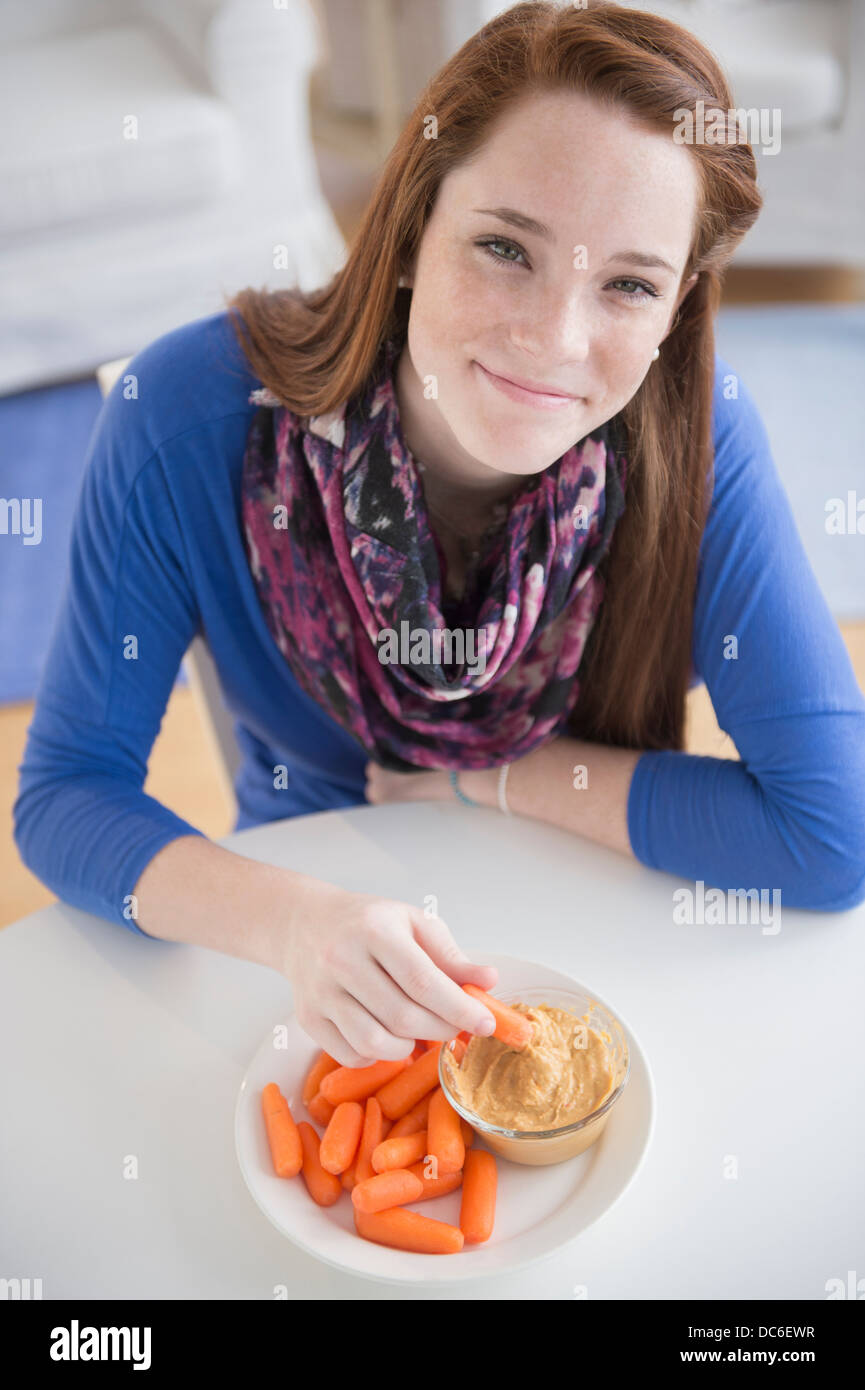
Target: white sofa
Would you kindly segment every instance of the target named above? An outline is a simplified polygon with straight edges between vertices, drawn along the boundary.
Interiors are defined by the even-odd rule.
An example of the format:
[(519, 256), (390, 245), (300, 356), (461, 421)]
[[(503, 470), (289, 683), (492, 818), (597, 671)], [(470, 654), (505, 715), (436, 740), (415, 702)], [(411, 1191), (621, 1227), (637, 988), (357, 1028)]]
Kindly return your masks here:
[(89, 373), (106, 360), (128, 355), (174, 326), (223, 307), (223, 296), (245, 286), (319, 285), (343, 262), (345, 243), (321, 190), (309, 132), (308, 83), (320, 50), (321, 34), (308, 0), (286, 0), (285, 9), (259, 0), (39, 0), (4, 0), (0, 10), (0, 269), (0, 395)]

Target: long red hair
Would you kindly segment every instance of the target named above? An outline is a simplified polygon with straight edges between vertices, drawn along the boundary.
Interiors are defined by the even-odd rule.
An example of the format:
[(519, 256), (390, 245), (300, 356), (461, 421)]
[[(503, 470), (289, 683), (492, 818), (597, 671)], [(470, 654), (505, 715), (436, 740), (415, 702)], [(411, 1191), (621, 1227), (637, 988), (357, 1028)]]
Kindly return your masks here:
[[(671, 137), (684, 109), (694, 111), (698, 101), (728, 113), (734, 102), (718, 62), (696, 37), (667, 18), (602, 0), (590, 0), (586, 8), (540, 1), (516, 4), (484, 25), (427, 83), (384, 165), (344, 265), (326, 285), (311, 292), (244, 289), (229, 301), (234, 326), (253, 371), (287, 407), (301, 415), (323, 414), (353, 395), (367, 380), (383, 337), (406, 330), (411, 291), (397, 287), (417, 251), (442, 178), (481, 146), (492, 123), (515, 101), (538, 91), (581, 91)], [(600, 571), (606, 582), (605, 596), (579, 668), (581, 691), (567, 730), (577, 737), (635, 748), (682, 749), (698, 559), (712, 487), (711, 409), (714, 378), (714, 325), (724, 271), (737, 245), (756, 219), (762, 204), (752, 149), (744, 139), (728, 143), (688, 145), (699, 167), (701, 193), (692, 246), (681, 282), (698, 273), (656, 361), (617, 419), (629, 464), (625, 508)], [(437, 117), (437, 138), (424, 139), (424, 122), (431, 112)]]

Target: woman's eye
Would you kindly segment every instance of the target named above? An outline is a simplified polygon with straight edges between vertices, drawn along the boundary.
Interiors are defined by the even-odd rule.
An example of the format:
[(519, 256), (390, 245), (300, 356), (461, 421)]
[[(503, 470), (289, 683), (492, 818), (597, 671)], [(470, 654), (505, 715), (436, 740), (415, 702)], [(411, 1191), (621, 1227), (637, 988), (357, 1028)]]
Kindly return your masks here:
[(623, 298), (628, 300), (637, 301), (647, 298), (654, 298), (659, 297), (657, 293), (650, 285), (635, 279), (626, 278), (611, 282), (614, 286), (619, 285), (636, 286), (640, 293), (632, 293), (628, 291), (618, 290), (617, 293), (621, 294)]
[[(518, 257), (522, 257), (525, 265), (525, 253), (519, 245), (506, 239), (498, 238), (490, 238), (474, 243), (480, 247), (499, 265), (516, 265), (520, 262), (509, 254), (501, 254), (493, 248), (501, 247)], [(648, 283), (629, 278), (623, 278), (610, 283), (614, 286), (632, 286), (636, 289), (618, 289), (614, 292), (619, 294), (624, 301), (636, 302), (659, 297), (657, 292)]]
[(492, 247), (503, 247), (519, 256), (525, 257), (525, 253), (520, 246), (506, 239), (490, 238), (485, 241), (480, 241), (475, 244), (484, 249), (489, 256), (498, 264), (515, 264), (519, 263), (508, 256), (499, 255)]

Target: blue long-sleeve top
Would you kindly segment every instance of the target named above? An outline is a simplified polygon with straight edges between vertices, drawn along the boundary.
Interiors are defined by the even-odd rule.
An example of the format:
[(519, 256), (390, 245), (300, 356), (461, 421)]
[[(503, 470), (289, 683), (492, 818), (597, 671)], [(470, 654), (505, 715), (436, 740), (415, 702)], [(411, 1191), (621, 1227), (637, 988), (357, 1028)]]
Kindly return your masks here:
[[(259, 384), (237, 344), (229, 315), (222, 311), (165, 334), (134, 357), (104, 403), (92, 437), (73, 522), (67, 585), (40, 680), (14, 807), (15, 841), (24, 863), (62, 900), (139, 932), (128, 905), (139, 875), (162, 846), (180, 835), (203, 833), (143, 791), (147, 763), (183, 654), (198, 631), (205, 634), (244, 756), (236, 783), (239, 810), (235, 829), (288, 816), (364, 803), (365, 752), (297, 683), (267, 628), (246, 559), (240, 520), (241, 466), (252, 413), (248, 393)], [(632, 850), (643, 864), (721, 889), (781, 890), (781, 905), (839, 911), (865, 901), (865, 705), (845, 646), (805, 554), (757, 408), (729, 365), (716, 358), (713, 422), (715, 465), (712, 505), (701, 545), (692, 642), (693, 681), (704, 679), (721, 727), (734, 741), (741, 760), (692, 755), (681, 751), (645, 751), (636, 763), (628, 795), (627, 824)]]

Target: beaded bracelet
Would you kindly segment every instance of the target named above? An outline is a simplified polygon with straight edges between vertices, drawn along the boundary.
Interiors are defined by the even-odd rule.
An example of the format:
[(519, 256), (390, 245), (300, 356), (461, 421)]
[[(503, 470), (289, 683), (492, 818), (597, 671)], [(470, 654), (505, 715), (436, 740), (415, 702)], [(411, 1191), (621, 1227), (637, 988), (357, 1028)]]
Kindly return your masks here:
[[(497, 801), (500, 811), (506, 815), (512, 815), (506, 797), (506, 786), (508, 774), (511, 764), (507, 763), (500, 768), (497, 781)], [(458, 771), (450, 770), (448, 775), (452, 787), (458, 799), (468, 806), (477, 807), (482, 804), (473, 800), (463, 793), (458, 784)]]
[(465, 804), (472, 807), (479, 807), (481, 804), (473, 800), (461, 791), (458, 785), (458, 772), (453, 769), (449, 771), (449, 779), (452, 787), (458, 799)]
[(507, 802), (506, 789), (507, 778), (511, 764), (509, 763), (502, 766), (499, 771), (497, 786), (497, 799), (499, 808), (504, 815), (511, 815), (510, 809)]

